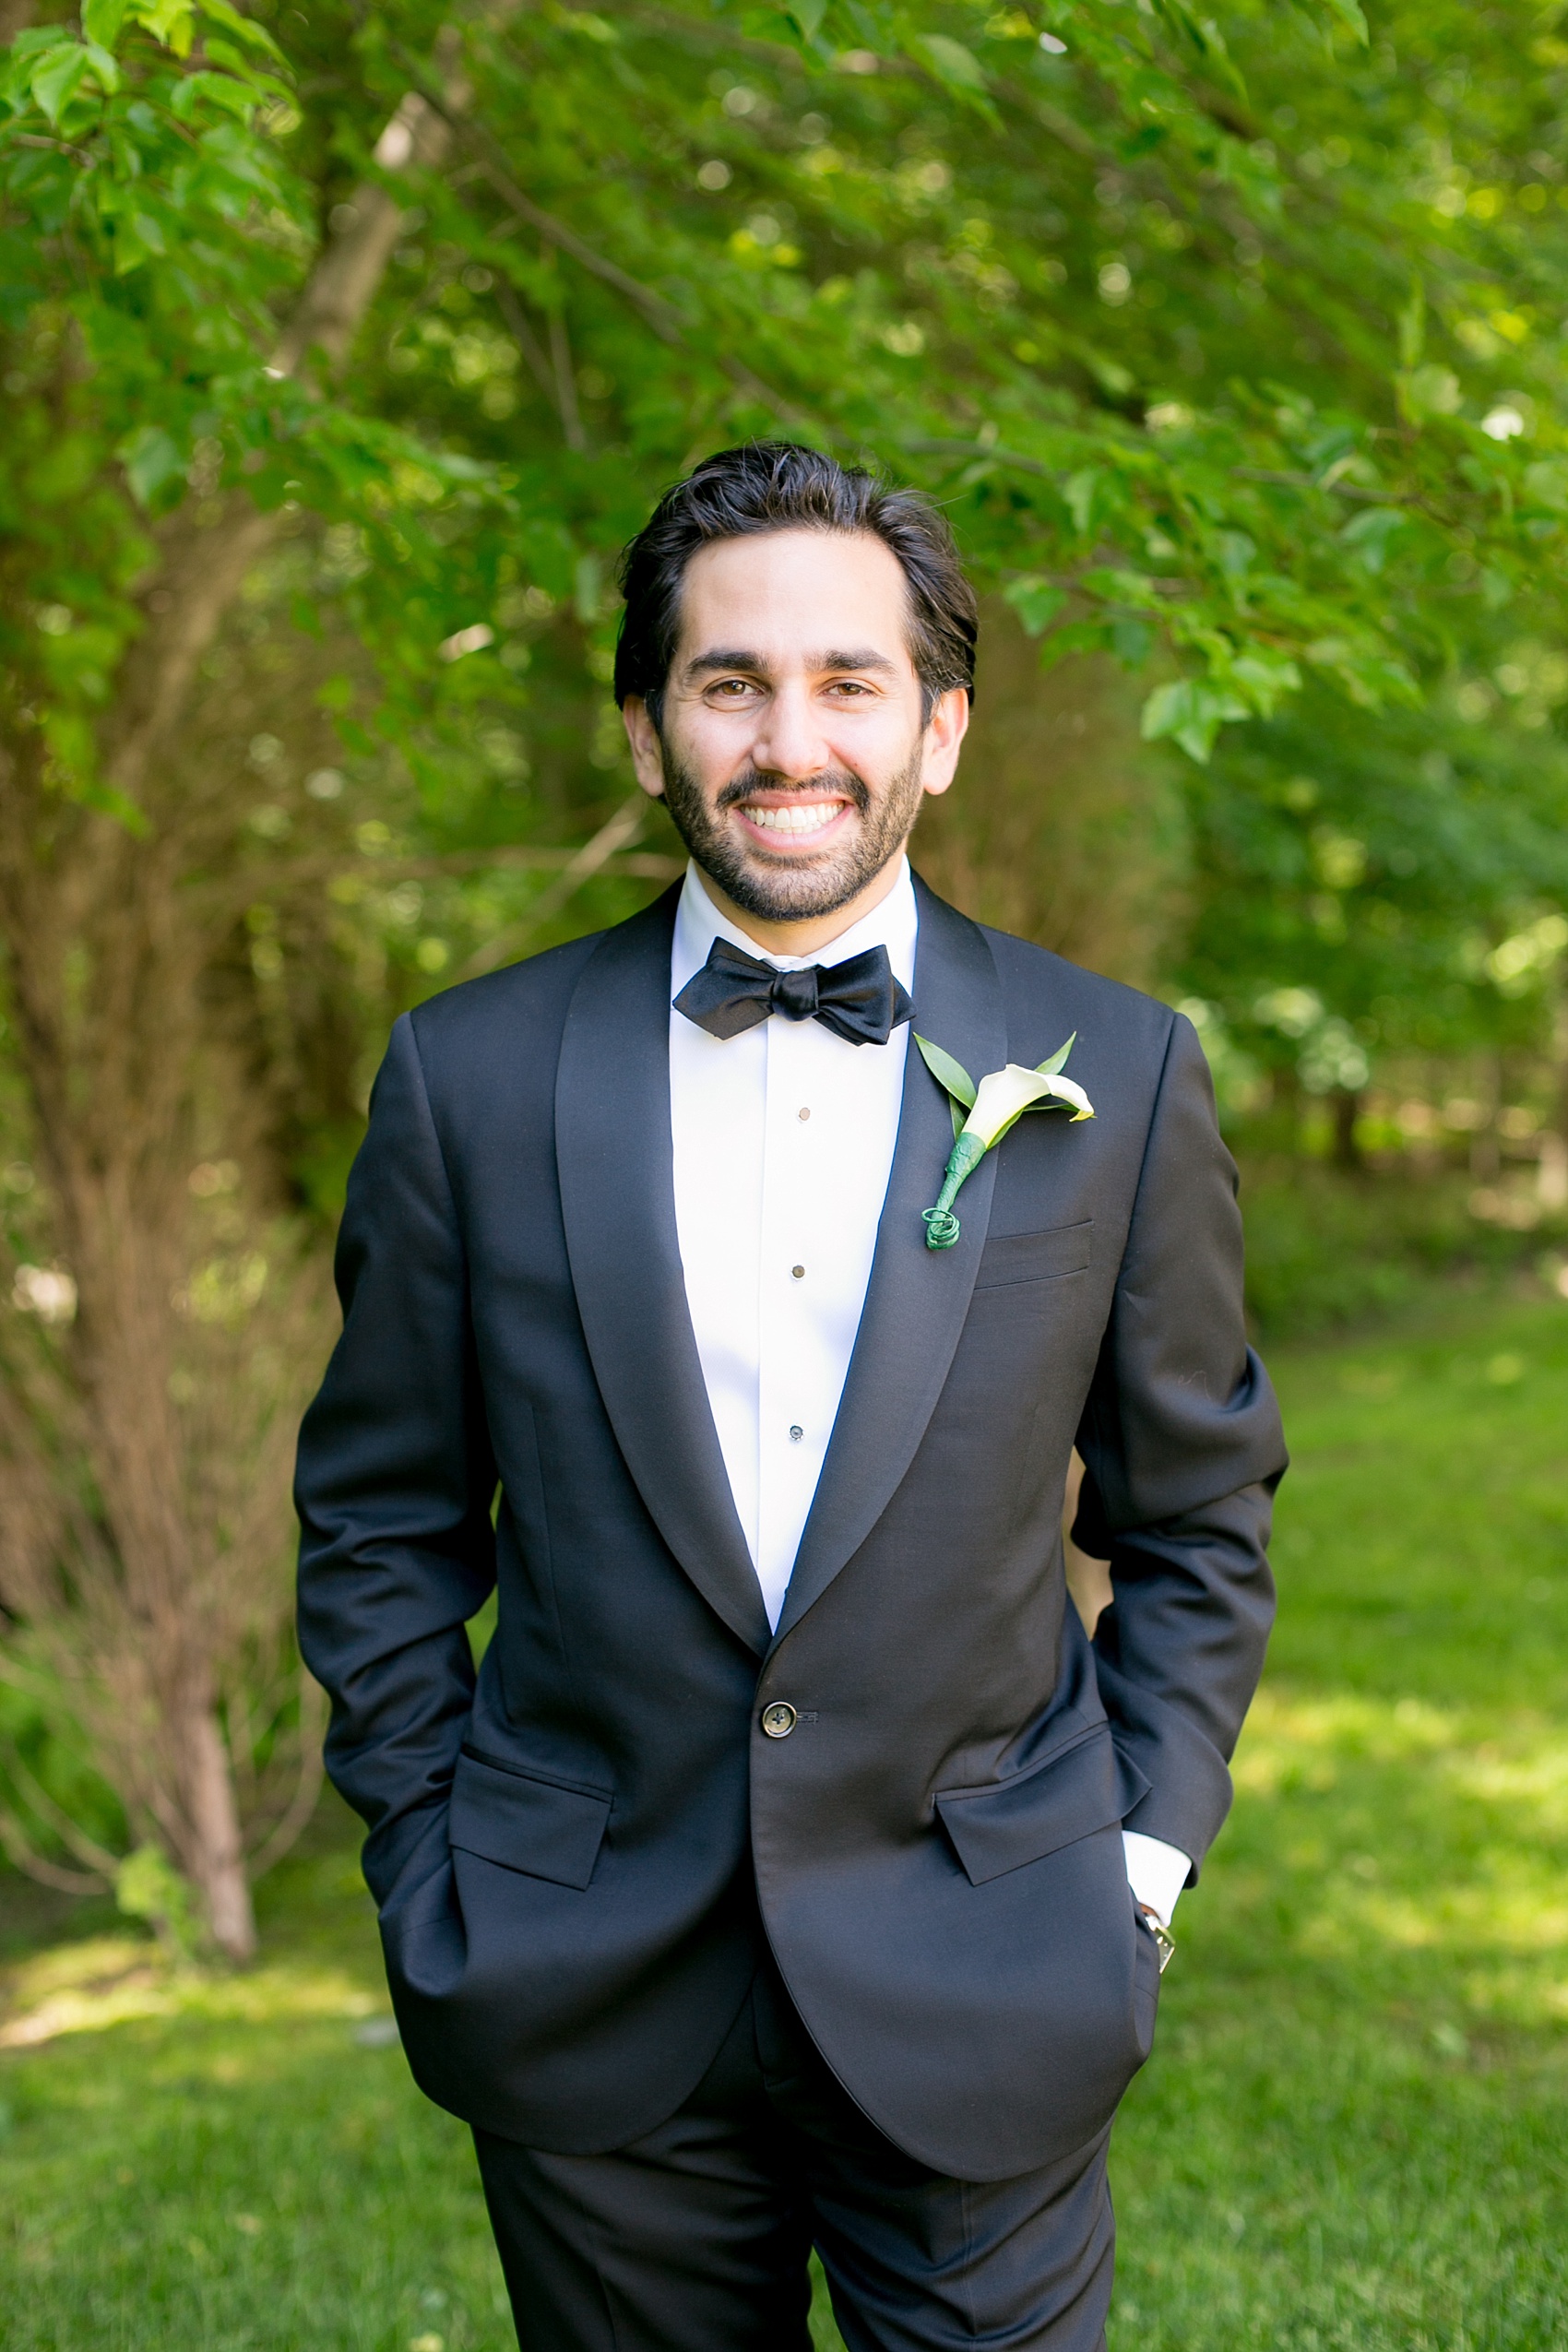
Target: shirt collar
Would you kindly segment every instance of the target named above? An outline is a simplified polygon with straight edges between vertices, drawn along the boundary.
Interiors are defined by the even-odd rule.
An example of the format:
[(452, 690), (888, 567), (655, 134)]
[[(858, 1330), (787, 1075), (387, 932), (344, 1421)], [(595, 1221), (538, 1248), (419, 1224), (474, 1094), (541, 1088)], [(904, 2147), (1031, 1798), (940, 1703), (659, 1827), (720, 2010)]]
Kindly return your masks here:
[(715, 938), (719, 938), (781, 970), (800, 970), (816, 963), (830, 967), (878, 945), (885, 946), (894, 975), (909, 993), (913, 992), (918, 909), (908, 856), (901, 859), (897, 879), (889, 894), (865, 916), (808, 956), (788, 956), (765, 948), (719, 911), (706, 889), (697, 866), (689, 861), (677, 913), (671, 956), (672, 991), (676, 993), (705, 963)]

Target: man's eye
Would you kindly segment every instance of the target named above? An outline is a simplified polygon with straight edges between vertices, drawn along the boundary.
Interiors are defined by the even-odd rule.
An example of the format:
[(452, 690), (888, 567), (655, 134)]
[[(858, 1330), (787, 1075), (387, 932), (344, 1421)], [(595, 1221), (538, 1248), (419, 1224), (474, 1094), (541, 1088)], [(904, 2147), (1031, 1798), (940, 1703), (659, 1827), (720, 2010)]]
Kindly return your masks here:
[(750, 681), (731, 679), (719, 682), (709, 690), (714, 695), (732, 699), (747, 695), (754, 690)]

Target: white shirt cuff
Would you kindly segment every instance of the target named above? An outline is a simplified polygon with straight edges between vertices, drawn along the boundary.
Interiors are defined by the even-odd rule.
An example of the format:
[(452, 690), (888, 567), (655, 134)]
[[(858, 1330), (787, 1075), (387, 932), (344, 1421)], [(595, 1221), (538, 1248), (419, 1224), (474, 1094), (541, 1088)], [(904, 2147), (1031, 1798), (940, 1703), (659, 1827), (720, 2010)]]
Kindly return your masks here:
[(1127, 1878), (1136, 1901), (1152, 1908), (1167, 1928), (1192, 1866), (1189, 1856), (1166, 1842), (1138, 1833), (1123, 1830)]

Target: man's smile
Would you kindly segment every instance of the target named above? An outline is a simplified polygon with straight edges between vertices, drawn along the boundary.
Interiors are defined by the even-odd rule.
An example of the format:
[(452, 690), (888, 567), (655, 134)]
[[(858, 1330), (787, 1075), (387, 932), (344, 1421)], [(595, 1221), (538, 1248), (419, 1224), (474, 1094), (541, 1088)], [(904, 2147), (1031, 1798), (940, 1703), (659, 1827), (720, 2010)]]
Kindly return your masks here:
[(765, 837), (770, 849), (795, 843), (815, 843), (848, 812), (852, 803), (837, 794), (827, 798), (809, 799), (797, 796), (760, 796), (739, 802), (736, 812), (745, 825)]

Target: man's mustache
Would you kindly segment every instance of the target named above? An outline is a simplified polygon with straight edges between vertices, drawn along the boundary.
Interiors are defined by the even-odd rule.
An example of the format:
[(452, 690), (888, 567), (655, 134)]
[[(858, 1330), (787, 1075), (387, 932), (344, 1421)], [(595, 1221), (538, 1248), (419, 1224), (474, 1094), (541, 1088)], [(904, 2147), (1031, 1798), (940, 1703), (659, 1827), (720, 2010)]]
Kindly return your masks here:
[(769, 776), (754, 767), (721, 789), (715, 802), (716, 814), (720, 814), (762, 791), (798, 791), (802, 797), (826, 790), (842, 794), (863, 815), (870, 808), (871, 795), (863, 781), (848, 771), (830, 771), (797, 784), (777, 776)]

